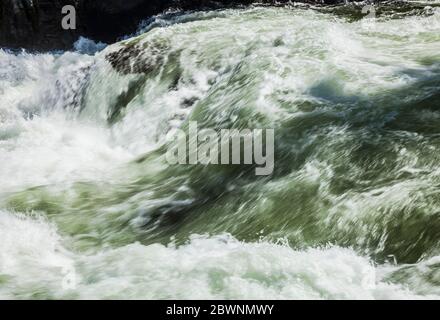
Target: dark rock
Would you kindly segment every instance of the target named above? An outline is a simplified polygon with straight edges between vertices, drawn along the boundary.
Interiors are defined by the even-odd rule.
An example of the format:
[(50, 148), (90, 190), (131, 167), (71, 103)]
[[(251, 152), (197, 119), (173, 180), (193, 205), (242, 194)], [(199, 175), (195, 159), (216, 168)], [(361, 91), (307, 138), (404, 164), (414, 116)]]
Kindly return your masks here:
[(62, 15), (61, 10), (64, 5), (72, 4), (76, 1), (62, 0), (1, 0), (0, 5), (0, 47), (37, 49), (41, 50), (60, 49), (64, 49), (70, 47), (73, 41), (77, 40), (77, 32), (73, 30), (63, 30), (61, 26)]
[[(141, 45), (134, 43), (129, 43), (123, 46), (120, 50), (107, 54), (106, 59), (110, 62), (114, 69), (123, 74), (146, 74), (150, 73), (163, 63), (163, 55), (168, 49), (168, 45), (165, 43), (160, 43), (146, 42)], [(144, 54), (146, 52), (149, 54)]]

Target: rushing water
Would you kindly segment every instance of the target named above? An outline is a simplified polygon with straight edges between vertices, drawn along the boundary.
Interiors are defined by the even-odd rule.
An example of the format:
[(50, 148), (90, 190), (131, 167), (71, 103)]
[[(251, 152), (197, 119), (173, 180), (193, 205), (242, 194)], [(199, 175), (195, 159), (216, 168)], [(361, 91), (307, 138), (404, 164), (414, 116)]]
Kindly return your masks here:
[[(374, 298), (379, 299), (440, 298), (440, 8), (434, 3), (399, 8), (386, 7), (372, 26), (359, 19), (356, 9), (255, 8), (159, 16), (145, 25), (138, 35), (108, 47), (94, 55), (71, 52), (56, 54), (0, 53), (0, 298), (258, 298), (315, 299)], [(165, 160), (166, 134), (174, 128), (185, 127), (190, 120), (211, 128), (275, 128), (275, 172), (267, 177), (255, 176), (250, 166), (169, 166)]]

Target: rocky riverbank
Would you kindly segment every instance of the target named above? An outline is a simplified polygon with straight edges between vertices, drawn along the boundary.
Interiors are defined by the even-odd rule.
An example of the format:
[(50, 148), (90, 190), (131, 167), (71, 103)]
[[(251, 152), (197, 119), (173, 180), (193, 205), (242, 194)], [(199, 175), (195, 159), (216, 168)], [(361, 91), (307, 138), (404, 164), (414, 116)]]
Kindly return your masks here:
[[(108, 0), (104, 1), (90, 0), (1, 0), (0, 5), (0, 47), (15, 48), (25, 48), (31, 50), (44, 50), (69, 49), (79, 36), (84, 36), (96, 40), (110, 43), (115, 41), (120, 37), (135, 31), (140, 21), (148, 17), (170, 9), (192, 10), (197, 9), (208, 9), (228, 6), (247, 5), (257, 1), (253, 0), (219, 0), (215, 1), (207, 0)], [(60, 23), (63, 17), (61, 10), (64, 5), (73, 5), (77, 12), (77, 30), (63, 30)], [(309, 2), (332, 4), (339, 2), (339, 0), (310, 0)], [(288, 2), (287, 0), (262, 0), (258, 2), (267, 4)]]

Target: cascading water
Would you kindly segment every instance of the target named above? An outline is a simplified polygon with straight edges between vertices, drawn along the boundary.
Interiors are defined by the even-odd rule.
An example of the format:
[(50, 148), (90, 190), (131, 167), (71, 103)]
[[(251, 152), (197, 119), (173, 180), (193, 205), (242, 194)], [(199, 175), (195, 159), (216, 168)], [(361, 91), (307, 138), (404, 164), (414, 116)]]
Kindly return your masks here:
[[(108, 47), (93, 55), (71, 52), (56, 54), (0, 53), (0, 298), (240, 298), (333, 299), (356, 298), (378, 299), (439, 298), (440, 172), (438, 168), (440, 141), (440, 7), (432, 1), (429, 7), (417, 4), (405, 11), (390, 7), (369, 27), (343, 7), (326, 9), (276, 8), (252, 8), (162, 16), (145, 26), (138, 35)], [(211, 128), (275, 128), (275, 170), (271, 176), (256, 177), (248, 166), (170, 165), (165, 161), (167, 132), (185, 127), (190, 120)]]

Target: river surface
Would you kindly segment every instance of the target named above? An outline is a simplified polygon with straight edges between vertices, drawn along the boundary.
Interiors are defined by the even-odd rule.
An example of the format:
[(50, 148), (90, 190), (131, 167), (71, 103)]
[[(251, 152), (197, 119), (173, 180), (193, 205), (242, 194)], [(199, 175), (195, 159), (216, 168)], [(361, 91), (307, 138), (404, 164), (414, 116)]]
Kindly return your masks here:
[[(438, 1), (379, 9), (375, 20), (363, 20), (358, 8), (257, 7), (194, 13), (168, 13), (146, 21), (136, 35), (103, 48), (83, 39), (72, 52), (35, 54), (0, 50), (0, 299), (28, 299), (387, 299), (440, 298), (440, 9)], [(186, 126), (191, 120), (206, 128), (270, 128), (275, 130), (275, 168), (270, 176), (256, 176), (251, 165), (169, 165), (165, 160), (168, 132)]]

